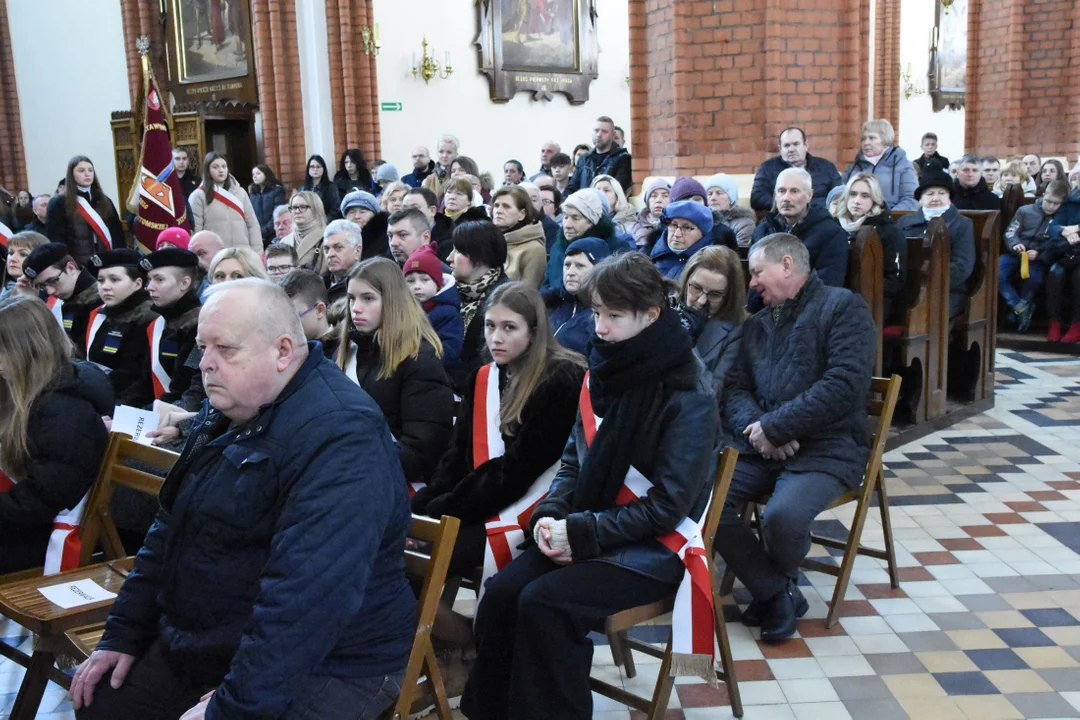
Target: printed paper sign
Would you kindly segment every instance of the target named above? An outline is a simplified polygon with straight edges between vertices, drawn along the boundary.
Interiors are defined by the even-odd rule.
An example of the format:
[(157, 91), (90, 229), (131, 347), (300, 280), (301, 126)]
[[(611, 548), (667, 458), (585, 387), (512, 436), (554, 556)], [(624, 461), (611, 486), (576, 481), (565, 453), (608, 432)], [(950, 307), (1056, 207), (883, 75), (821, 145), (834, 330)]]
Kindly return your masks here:
[(87, 605), (115, 598), (116, 594), (105, 589), (90, 579), (85, 579), (66, 583), (38, 588), (39, 592), (52, 603), (66, 609)]
[(146, 410), (122, 405), (116, 407), (114, 411), (111, 429), (112, 432), (130, 435), (134, 442), (150, 446), (152, 439), (145, 437), (146, 433), (157, 429), (159, 424), (159, 415), (151, 410)]

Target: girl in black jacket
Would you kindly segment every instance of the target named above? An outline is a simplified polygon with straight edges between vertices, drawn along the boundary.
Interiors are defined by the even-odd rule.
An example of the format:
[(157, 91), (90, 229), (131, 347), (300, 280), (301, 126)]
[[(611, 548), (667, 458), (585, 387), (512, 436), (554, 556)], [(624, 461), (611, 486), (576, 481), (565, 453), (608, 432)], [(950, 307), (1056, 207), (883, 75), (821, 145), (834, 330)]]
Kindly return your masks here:
[(104, 192), (97, 178), (93, 164), (87, 156), (74, 156), (69, 162), (65, 180), (66, 194), (54, 196), (49, 203), (46, 216), (46, 235), (52, 241), (66, 244), (78, 266), (85, 266), (91, 256), (103, 250), (127, 247), (120, 217), (113, 202)]
[(103, 373), (88, 363), (71, 361), (71, 344), (46, 306), (33, 297), (14, 297), (0, 302), (0, 575), (45, 565), (52, 573), (60, 569), (58, 556), (45, 557), (56, 516), (78, 506), (93, 484), (108, 443), (108, 433), (101, 416), (113, 414), (113, 392)]
[(341, 198), (337, 187), (329, 175), (325, 160), (319, 155), (315, 154), (309, 158), (304, 183), (300, 189), (302, 191), (311, 191), (316, 193), (322, 201), (327, 222), (343, 217), (340, 211)]
[(273, 212), (275, 208), (286, 203), (284, 186), (276, 177), (269, 166), (263, 164), (255, 167), (252, 171), (252, 182), (249, 186), (247, 192), (258, 221), (265, 246), (274, 241), (276, 234), (274, 223)]
[(400, 268), (395, 262), (384, 257), (361, 262), (349, 275), (347, 287), (350, 322), (341, 324), (343, 335), (337, 359), (338, 365), (373, 398), (380, 407), (397, 442), (401, 464), (407, 482), (418, 482), (430, 477), (449, 442), (454, 422), (454, 394), (441, 363), (442, 345), (424, 312), (409, 291)]
[(347, 149), (341, 156), (338, 170), (334, 177), (334, 183), (338, 191), (339, 196), (343, 199), (350, 192), (355, 189), (372, 192), (374, 187), (374, 183), (372, 177), (362, 153), (359, 149)]

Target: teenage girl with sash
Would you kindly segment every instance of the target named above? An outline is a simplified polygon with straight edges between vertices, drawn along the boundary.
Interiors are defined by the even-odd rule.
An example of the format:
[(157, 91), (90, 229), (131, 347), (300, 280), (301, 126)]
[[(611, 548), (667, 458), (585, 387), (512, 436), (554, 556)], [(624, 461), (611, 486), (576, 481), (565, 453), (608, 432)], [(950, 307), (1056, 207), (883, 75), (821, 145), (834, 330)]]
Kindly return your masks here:
[(120, 217), (114, 204), (102, 189), (90, 159), (82, 155), (74, 157), (69, 161), (65, 181), (66, 193), (51, 198), (46, 213), (46, 234), (51, 241), (63, 243), (68, 246), (71, 256), (80, 267), (85, 266), (91, 256), (99, 252), (127, 246)]
[[(718, 414), (710, 380), (675, 312), (667, 307), (664, 279), (643, 253), (628, 253), (599, 263), (582, 284), (581, 295), (591, 300), (596, 320), (588, 377), (580, 390), (578, 416), (548, 496), (534, 508), (529, 527), (534, 543), (488, 582), (475, 619), (477, 658), (460, 706), (469, 720), (591, 719), (592, 703), (589, 680), (593, 648), (587, 634), (610, 614), (679, 594), (695, 611), (673, 616), (674, 667), (681, 673), (711, 673), (714, 623), (710, 592), (694, 592), (709, 581), (698, 527), (709, 499)], [(703, 616), (708, 622), (686, 622)]]
[(338, 366), (378, 404), (397, 443), (399, 457), (406, 480), (413, 484), (430, 477), (450, 441), (454, 420), (454, 395), (441, 362), (442, 345), (419, 303), (415, 301), (396, 262), (386, 258), (374, 258), (360, 264), (349, 273), (347, 287), (349, 322), (342, 322), (342, 338), (337, 359)]
[(248, 247), (257, 253), (263, 252), (263, 242), (257, 215), (245, 190), (231, 174), (225, 157), (215, 152), (209, 152), (205, 158), (202, 183), (190, 196), (188, 201), (191, 208), (194, 233), (206, 230), (216, 233), (221, 239), (225, 248), (236, 247)]
[(82, 501), (93, 484), (108, 443), (108, 433), (101, 416), (113, 414), (113, 392), (103, 373), (90, 364), (71, 360), (71, 344), (45, 305), (34, 297), (15, 297), (0, 301), (0, 575), (43, 566), (48, 574), (78, 566), (78, 544), (65, 542), (81, 519)]
[(91, 258), (90, 264), (97, 270), (98, 290), (104, 305), (91, 313), (87, 329), (87, 359), (106, 369), (118, 403), (135, 407), (149, 406), (154, 400), (150, 346), (146, 329), (158, 317), (153, 308), (151, 299), (145, 288), (146, 276), (139, 264), (141, 259), (135, 250), (123, 249), (98, 254)]

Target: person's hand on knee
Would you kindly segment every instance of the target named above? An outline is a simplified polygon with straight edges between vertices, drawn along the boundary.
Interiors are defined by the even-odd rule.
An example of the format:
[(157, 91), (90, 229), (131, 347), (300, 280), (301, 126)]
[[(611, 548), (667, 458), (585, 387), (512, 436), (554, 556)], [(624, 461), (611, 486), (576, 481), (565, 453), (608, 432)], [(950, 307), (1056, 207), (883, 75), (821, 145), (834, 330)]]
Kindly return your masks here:
[(120, 689), (136, 658), (132, 655), (109, 650), (95, 650), (90, 656), (78, 669), (73, 679), (69, 693), (75, 710), (92, 705), (94, 690), (105, 674), (112, 670), (110, 685), (113, 689)]

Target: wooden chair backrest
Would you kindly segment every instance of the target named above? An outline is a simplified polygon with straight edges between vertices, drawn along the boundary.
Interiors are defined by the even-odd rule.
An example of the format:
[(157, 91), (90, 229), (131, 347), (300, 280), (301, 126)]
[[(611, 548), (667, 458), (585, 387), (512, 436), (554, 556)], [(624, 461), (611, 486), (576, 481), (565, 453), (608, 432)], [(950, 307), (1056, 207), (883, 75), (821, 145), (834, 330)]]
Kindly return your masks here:
[[(111, 560), (121, 559), (126, 555), (110, 512), (110, 504), (116, 487), (121, 486), (151, 495), (157, 495), (166, 476), (179, 457), (177, 453), (133, 442), (128, 435), (113, 433), (110, 437), (109, 444), (97, 478), (91, 490), (84, 518), (80, 526), (81, 542), (80, 566), (88, 564), (99, 542), (103, 545), (106, 557)], [(130, 467), (129, 463), (138, 463), (140, 468)]]
[(890, 212), (894, 220), (898, 220), (899, 218), (917, 211), (911, 210), (891, 210)]
[(1001, 206), (1001, 228), (1002, 234), (1004, 234), (1019, 208), (1024, 204), (1025, 197), (1021, 186), (1017, 185), (1011, 185), (1003, 191)]
[[(706, 548), (712, 548), (714, 539), (721, 517), (739, 455), (738, 451), (733, 446), (724, 449), (719, 460), (713, 482), (712, 497), (703, 527), (702, 539)], [(708, 555), (712, 555), (711, 551)]]
[[(899, 375), (893, 374), (889, 378), (877, 377), (872, 378), (871, 385), (871, 399), (868, 411), (868, 416), (876, 420), (871, 439), (871, 452), (864, 478), (868, 479), (881, 472), (883, 463), (882, 459), (900, 392), (902, 379)], [(874, 399), (873, 395), (879, 395), (882, 399)]]
[(987, 257), (990, 245), (1001, 243), (1002, 232), (1000, 223), (1001, 213), (997, 211), (971, 211), (963, 210), (960, 215), (971, 220), (974, 227), (974, 235), (976, 251), (975, 256), (975, 265), (971, 275), (968, 280), (969, 296), (976, 295), (982, 288), (985, 282), (987, 270)]
[(884, 322), (884, 279), (883, 274), (884, 260), (882, 247), (876, 229), (872, 227), (863, 227), (849, 245), (849, 255), (845, 287), (861, 295), (866, 302), (872, 314), (877, 331), (877, 342), (875, 368), (879, 368), (882, 361), (882, 334)]

